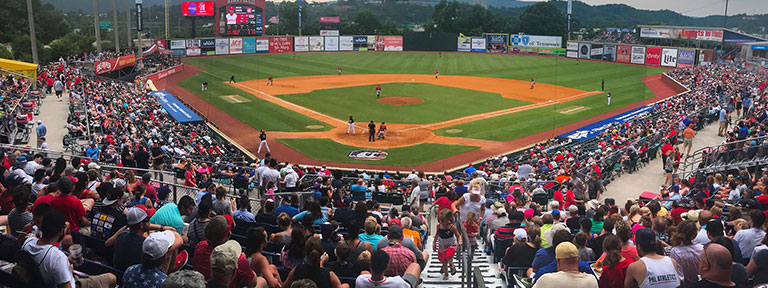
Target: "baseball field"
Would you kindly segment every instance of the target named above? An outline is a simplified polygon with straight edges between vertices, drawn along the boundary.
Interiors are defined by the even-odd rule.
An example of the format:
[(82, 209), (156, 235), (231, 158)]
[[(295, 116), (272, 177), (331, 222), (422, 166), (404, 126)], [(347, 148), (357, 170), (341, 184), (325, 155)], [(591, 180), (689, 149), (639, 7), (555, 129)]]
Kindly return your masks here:
[[(184, 58), (185, 70), (168, 78), (166, 90), (190, 104), (234, 140), (256, 155), (259, 143), (257, 130), (266, 129), (270, 150), (278, 160), (304, 164), (389, 170), (414, 168), (429, 171), (441, 171), (514, 150), (671, 95), (656, 95), (650, 87), (663, 84), (657, 80), (666, 69), (662, 68), (570, 59), (555, 57), (459, 53), (391, 52), (381, 53), (350, 52), (346, 53), (297, 53)], [(383, 121), (386, 126), (385, 138), (369, 143), (368, 124), (373, 121), (378, 131)], [(350, 115), (355, 119), (355, 133), (348, 133)], [(611, 105), (607, 105), (607, 91), (612, 94)], [(206, 91), (200, 89), (203, 82), (209, 83)], [(376, 93), (377, 84), (382, 88), (380, 98)], [(531, 90), (531, 77), (536, 84)], [(273, 77), (272, 86), (266, 79)], [(229, 81), (233, 75), (237, 82)], [(343, 72), (338, 76), (337, 67)], [(257, 156), (264, 156), (265, 149)]]

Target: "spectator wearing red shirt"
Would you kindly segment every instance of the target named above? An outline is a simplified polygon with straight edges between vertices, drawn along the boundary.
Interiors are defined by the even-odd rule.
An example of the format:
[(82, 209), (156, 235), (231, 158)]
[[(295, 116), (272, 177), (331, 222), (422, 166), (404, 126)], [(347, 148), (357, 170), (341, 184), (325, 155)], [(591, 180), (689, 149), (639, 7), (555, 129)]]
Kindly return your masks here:
[(145, 193), (144, 197), (145, 196), (151, 199), (153, 203), (157, 202), (157, 194), (155, 189), (151, 184), (151, 173), (148, 172), (142, 175), (142, 182), (146, 187)]
[[(89, 233), (90, 227), (90, 221), (85, 216), (87, 212), (83, 205), (89, 205), (83, 203), (77, 198), (71, 195), (74, 187), (72, 178), (68, 177), (61, 177), (57, 183), (59, 188), (60, 194), (59, 196), (52, 199), (50, 204), (53, 209), (58, 211), (65, 215), (66, 221), (70, 222), (70, 229), (73, 231), (78, 231)], [(93, 200), (92, 199), (89, 207), (92, 207)], [(81, 226), (83, 230), (81, 231)]]
[[(198, 243), (195, 249), (193, 260), (193, 269), (201, 273), (207, 281), (211, 279), (211, 269), (210, 256), (214, 248), (228, 241), (231, 235), (230, 222), (225, 216), (216, 216), (210, 220), (205, 229), (205, 237), (208, 239)], [(252, 287), (256, 285), (258, 278), (250, 266), (248, 259), (241, 253), (237, 261), (237, 267), (234, 273), (230, 287), (234, 288), (245, 286)]]
[(2, 191), (2, 194), (0, 194), (0, 210), (4, 212), (6, 215), (11, 212), (14, 208), (13, 197), (13, 193), (14, 189), (23, 183), (24, 179), (16, 174), (9, 174), (5, 180), (6, 185), (6, 189)]
[(439, 212), (445, 209), (450, 209), (452, 204), (458, 197), (455, 191), (451, 190), (448, 190), (445, 195), (445, 196), (440, 197), (434, 201), (429, 210), (431, 211), (434, 207), (436, 205), (438, 205), (439, 209), (438, 210), (438, 214), (440, 213)]

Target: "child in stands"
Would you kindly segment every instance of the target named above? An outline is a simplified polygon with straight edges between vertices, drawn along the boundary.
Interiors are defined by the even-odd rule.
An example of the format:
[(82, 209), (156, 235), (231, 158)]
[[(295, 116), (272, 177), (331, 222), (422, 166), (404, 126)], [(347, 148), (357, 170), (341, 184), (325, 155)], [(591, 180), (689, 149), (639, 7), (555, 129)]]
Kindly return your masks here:
[(457, 228), (453, 224), (453, 212), (448, 209), (443, 209), (439, 215), (439, 223), (437, 228), (437, 234), (434, 238), (433, 245), (434, 250), (438, 251), (438, 258), (442, 265), (441, 271), (444, 275), (443, 279), (447, 280), (449, 277), (449, 266), (450, 268), (450, 273), (455, 275), (456, 271), (453, 263), (453, 259), (457, 246), (462, 244)]

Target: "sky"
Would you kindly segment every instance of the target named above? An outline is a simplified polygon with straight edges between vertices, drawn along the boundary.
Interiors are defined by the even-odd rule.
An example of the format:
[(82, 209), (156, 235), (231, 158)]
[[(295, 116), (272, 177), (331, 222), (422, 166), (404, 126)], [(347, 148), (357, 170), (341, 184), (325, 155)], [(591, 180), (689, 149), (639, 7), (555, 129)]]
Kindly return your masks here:
[[(639, 9), (650, 10), (659, 10), (666, 9), (678, 12), (684, 15), (700, 17), (712, 15), (723, 15), (726, 0), (579, 0), (585, 3), (592, 5), (598, 5), (616, 3), (625, 4)], [(731, 15), (744, 13), (749, 14), (768, 14), (768, 0), (729, 0), (728, 7), (728, 15)]]

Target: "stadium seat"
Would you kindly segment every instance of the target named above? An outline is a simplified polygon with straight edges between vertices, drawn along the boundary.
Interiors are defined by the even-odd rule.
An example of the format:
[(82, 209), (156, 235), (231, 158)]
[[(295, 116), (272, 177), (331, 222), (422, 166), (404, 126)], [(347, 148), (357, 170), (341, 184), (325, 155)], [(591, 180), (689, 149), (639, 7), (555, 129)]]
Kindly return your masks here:
[(89, 275), (97, 275), (106, 273), (110, 273), (114, 274), (117, 278), (117, 283), (122, 283), (122, 278), (124, 271), (119, 270), (113, 267), (94, 261), (88, 259), (84, 259), (84, 264), (74, 269), (76, 270)]
[(514, 242), (514, 238), (508, 238), (506, 239), (494, 239), (494, 262), (498, 262), (503, 258), (507, 248), (511, 246)]

